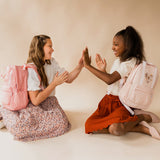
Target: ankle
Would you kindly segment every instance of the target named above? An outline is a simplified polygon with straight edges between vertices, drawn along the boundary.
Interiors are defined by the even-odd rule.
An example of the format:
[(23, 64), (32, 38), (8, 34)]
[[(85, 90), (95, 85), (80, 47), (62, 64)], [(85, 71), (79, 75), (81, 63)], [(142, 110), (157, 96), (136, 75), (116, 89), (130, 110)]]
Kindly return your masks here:
[(141, 121), (145, 121), (149, 123), (152, 122), (152, 119), (150, 115), (144, 114), (140, 114), (140, 119)]
[(152, 122), (152, 119), (150, 115), (145, 115), (149, 118), (147, 118), (147, 122), (150, 123)]

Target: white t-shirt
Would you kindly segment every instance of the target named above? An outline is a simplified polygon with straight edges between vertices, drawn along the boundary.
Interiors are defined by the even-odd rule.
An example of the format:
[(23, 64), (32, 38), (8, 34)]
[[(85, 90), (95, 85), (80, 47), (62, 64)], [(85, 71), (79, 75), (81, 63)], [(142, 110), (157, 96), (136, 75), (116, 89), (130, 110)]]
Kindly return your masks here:
[[(45, 63), (44, 68), (48, 81), (49, 85), (51, 83), (53, 79), (57, 72), (59, 72), (59, 74), (63, 73), (65, 70), (63, 67), (62, 69), (53, 57), (51, 60), (51, 64), (49, 64)], [(37, 74), (34, 69), (30, 68), (28, 68), (28, 89), (26, 90), (31, 91), (41, 90), (40, 86), (40, 82)], [(50, 96), (54, 96), (55, 94), (55, 88), (50, 95)]]
[[(119, 58), (115, 60), (110, 71), (110, 73), (114, 73), (112, 72), (116, 71), (120, 74), (121, 78), (128, 77), (129, 74), (134, 67), (135, 67), (136, 63), (136, 58), (131, 58), (133, 59), (124, 62), (120, 62), (120, 59)], [(108, 86), (108, 93), (114, 95), (118, 96), (121, 85), (120, 84), (120, 80), (119, 80), (114, 83)]]

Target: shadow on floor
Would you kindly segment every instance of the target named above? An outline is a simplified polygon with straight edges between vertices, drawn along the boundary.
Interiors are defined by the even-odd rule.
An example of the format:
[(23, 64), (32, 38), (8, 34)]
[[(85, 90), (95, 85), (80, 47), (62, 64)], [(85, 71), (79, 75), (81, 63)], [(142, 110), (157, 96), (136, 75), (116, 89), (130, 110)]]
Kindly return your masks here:
[(68, 111), (70, 110), (66, 111), (65, 109), (65, 112), (71, 124), (72, 125), (71, 130), (74, 130), (85, 126), (85, 122), (89, 115), (88, 116), (88, 112), (84, 112), (83, 110), (83, 112), (79, 111)]

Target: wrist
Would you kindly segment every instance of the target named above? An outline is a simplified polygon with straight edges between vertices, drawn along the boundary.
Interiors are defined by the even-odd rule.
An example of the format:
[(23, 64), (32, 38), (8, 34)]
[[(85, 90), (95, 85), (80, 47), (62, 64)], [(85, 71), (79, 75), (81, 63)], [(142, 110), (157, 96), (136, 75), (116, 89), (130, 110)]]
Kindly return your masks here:
[(106, 70), (104, 69), (100, 71), (102, 71), (102, 72), (106, 73)]
[(83, 65), (78, 64), (76, 68), (79, 70), (81, 70), (83, 67)]
[(51, 85), (53, 89), (59, 84), (55, 82), (57, 81), (52, 81), (51, 84)]
[(88, 64), (84, 66), (86, 67), (84, 68), (88, 69), (92, 66), (89, 64)]

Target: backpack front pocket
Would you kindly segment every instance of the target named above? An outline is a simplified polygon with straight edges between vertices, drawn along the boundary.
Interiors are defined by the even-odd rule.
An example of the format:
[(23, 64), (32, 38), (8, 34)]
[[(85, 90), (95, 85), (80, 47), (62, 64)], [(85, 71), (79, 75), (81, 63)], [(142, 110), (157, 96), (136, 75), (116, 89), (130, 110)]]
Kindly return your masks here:
[(25, 91), (20, 91), (15, 93), (14, 94), (14, 100), (13, 105), (14, 103), (14, 108), (12, 109), (17, 110), (21, 109), (26, 108), (26, 107), (28, 103), (28, 93)]
[(134, 102), (135, 104), (143, 109), (148, 108), (146, 107), (150, 104), (152, 96), (151, 90), (149, 89), (144, 90), (144, 88), (138, 87), (137, 87), (133, 90), (132, 91), (129, 96), (130, 97), (130, 101)]

